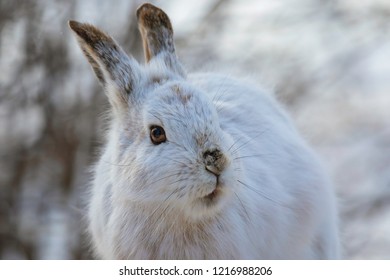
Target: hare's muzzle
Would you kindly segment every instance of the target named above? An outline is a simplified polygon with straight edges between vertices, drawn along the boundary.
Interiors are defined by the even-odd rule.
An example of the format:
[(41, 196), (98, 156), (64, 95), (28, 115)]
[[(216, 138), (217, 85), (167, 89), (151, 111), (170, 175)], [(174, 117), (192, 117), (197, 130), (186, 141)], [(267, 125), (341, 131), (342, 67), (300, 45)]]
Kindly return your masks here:
[(222, 172), (224, 169), (226, 165), (226, 158), (224, 154), (218, 149), (213, 149), (215, 150), (207, 150), (203, 153), (203, 157), (206, 170), (218, 177)]

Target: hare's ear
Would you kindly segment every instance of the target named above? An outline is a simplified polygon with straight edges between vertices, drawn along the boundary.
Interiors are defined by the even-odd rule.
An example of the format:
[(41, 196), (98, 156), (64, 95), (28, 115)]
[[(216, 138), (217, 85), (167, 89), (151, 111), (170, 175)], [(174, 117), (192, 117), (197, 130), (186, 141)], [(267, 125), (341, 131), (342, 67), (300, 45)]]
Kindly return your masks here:
[(74, 21), (69, 21), (69, 26), (74, 32), (77, 38), (79, 44), (84, 54), (91, 65), (97, 77), (105, 89), (109, 97), (111, 103), (115, 106), (125, 103), (127, 104), (128, 96), (134, 89), (140, 72), (138, 63), (133, 58), (128, 56), (116, 43), (112, 38), (97, 28), (89, 24), (85, 24)]
[(186, 75), (176, 55), (173, 37), (173, 29), (169, 18), (165, 12), (149, 3), (147, 3), (140, 6), (137, 10), (138, 25), (142, 37), (146, 62), (148, 62), (155, 57), (163, 61), (168, 69), (182, 76)]

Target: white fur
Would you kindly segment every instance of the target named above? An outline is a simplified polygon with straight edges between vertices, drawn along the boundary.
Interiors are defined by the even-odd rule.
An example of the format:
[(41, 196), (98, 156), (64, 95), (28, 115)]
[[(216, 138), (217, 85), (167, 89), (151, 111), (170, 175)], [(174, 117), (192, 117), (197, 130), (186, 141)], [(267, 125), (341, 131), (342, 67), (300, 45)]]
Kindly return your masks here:
[[(338, 221), (333, 189), (316, 156), (299, 135), (290, 119), (272, 96), (247, 81), (241, 81), (210, 73), (187, 76), (174, 53), (173, 36), (168, 17), (159, 8), (144, 3), (137, 11), (148, 62), (144, 67), (123, 52), (109, 36), (93, 26), (70, 21), (70, 26), (77, 36), (80, 45), (105, 89), (112, 107), (112, 114), (105, 147), (95, 170), (88, 215), (91, 236), (98, 257), (109, 259), (339, 259)], [(163, 126), (167, 140), (157, 146), (152, 142), (150, 136), (151, 126)], [(215, 190), (219, 190), (213, 199), (209, 199)], [(220, 173), (218, 177), (210, 171)]]
[[(145, 86), (139, 94), (143, 100), (139, 108), (129, 108), (133, 115), (121, 120), (113, 118), (106, 148), (96, 168), (89, 214), (92, 235), (98, 256), (108, 259), (317, 259), (339, 258), (339, 249), (336, 208), (332, 189), (316, 157), (299, 135), (288, 117), (272, 97), (255, 87), (230, 78), (209, 74), (191, 76), (186, 80), (173, 77), (162, 85)], [(212, 189), (210, 176), (199, 162), (204, 147), (197, 145), (195, 139), (207, 134), (207, 145), (217, 145), (226, 153), (231, 163), (221, 176), (225, 183), (223, 195), (217, 205), (209, 208), (193, 202), (200, 196), (208, 194)], [(150, 124), (164, 125), (168, 141), (157, 146), (153, 145), (149, 139), (148, 128)], [(181, 91), (192, 96), (187, 104), (182, 104), (171, 89), (171, 85), (178, 85)], [(143, 74), (147, 76), (154, 72), (151, 67)], [(172, 104), (165, 103), (170, 97)], [(142, 130), (145, 136), (139, 136)]]

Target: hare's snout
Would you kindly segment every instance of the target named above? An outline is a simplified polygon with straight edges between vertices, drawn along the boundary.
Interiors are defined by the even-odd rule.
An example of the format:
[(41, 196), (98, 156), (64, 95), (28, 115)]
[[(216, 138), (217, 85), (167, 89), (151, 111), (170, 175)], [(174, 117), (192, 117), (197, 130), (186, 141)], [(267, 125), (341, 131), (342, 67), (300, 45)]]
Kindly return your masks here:
[(208, 173), (215, 176), (215, 184), (212, 191), (205, 196), (208, 200), (212, 200), (216, 198), (221, 192), (226, 182), (226, 176), (225, 172), (229, 165), (229, 161), (228, 156), (219, 149), (208, 149), (203, 152), (203, 161), (205, 169)]
[(203, 153), (203, 157), (206, 170), (212, 173), (218, 177), (224, 169), (225, 168), (227, 163), (227, 159), (225, 155), (218, 149), (213, 149), (215, 150), (207, 150)]

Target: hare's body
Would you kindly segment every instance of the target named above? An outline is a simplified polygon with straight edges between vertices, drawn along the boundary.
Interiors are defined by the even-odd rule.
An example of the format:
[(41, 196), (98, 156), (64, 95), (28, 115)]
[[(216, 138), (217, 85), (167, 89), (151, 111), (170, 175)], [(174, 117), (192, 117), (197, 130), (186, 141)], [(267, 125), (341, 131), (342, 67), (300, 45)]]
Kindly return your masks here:
[(291, 122), (271, 96), (237, 81), (224, 77), (208, 74), (194, 76), (191, 81), (208, 94), (210, 100), (214, 100), (219, 116), (221, 128), (232, 136), (234, 143), (231, 150), (236, 150), (234, 192), (220, 213), (206, 219), (192, 222), (188, 221), (177, 212), (168, 212), (162, 215), (164, 209), (156, 210), (158, 204), (144, 205), (130, 202), (124, 197), (122, 187), (116, 187), (115, 166), (116, 159), (112, 157), (118, 149), (118, 135), (111, 138), (97, 167), (90, 210), (91, 228), (97, 250), (105, 258), (158, 259), (281, 259), (338, 258), (337, 223), (334, 202), (330, 187), (315, 158), (298, 135)]
[(114, 109), (104, 151), (96, 167), (89, 210), (90, 230), (98, 257), (112, 259), (318, 259), (339, 257), (336, 209), (332, 189), (315, 156), (298, 134), (289, 118), (273, 98), (258, 88), (245, 82), (209, 73), (190, 76), (186, 76), (175, 56), (170, 23), (161, 10), (147, 3), (137, 11), (148, 64), (142, 67), (125, 55), (108, 36), (93, 27), (72, 22), (71, 26), (78, 36), (81, 45), (97, 75), (105, 87)]

